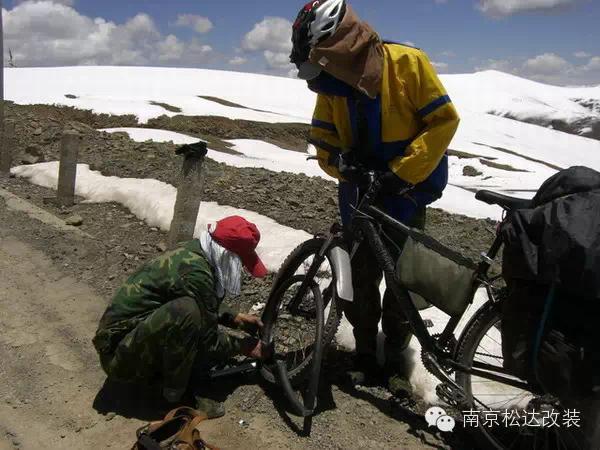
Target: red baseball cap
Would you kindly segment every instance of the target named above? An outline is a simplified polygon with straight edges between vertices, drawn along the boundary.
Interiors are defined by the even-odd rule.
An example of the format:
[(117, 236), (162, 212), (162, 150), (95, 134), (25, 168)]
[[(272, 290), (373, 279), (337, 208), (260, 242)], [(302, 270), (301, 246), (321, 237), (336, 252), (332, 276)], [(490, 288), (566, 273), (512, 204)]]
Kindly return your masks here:
[(215, 241), (224, 248), (238, 255), (244, 266), (252, 276), (259, 278), (266, 276), (268, 272), (266, 268), (256, 252), (256, 248), (260, 240), (260, 233), (256, 225), (239, 216), (230, 216), (217, 222), (214, 230), (208, 230)]

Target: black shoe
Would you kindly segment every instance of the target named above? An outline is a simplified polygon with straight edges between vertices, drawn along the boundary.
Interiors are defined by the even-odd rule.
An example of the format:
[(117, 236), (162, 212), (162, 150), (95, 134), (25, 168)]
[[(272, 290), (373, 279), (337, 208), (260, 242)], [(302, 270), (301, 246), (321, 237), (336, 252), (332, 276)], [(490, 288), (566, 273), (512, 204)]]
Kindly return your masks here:
[(346, 372), (347, 381), (353, 386), (373, 386), (382, 385), (383, 377), (382, 369), (377, 362), (375, 356), (368, 354), (367, 355), (361, 354), (357, 354), (355, 357), (353, 368)]
[(396, 373), (388, 377), (387, 386), (392, 396), (398, 399), (411, 398), (413, 391), (411, 383), (405, 375), (401, 373)]
[(225, 415), (225, 407), (223, 403), (213, 399), (196, 395), (194, 398), (194, 403), (195, 409), (202, 413), (206, 414), (208, 419), (212, 419), (222, 417)]

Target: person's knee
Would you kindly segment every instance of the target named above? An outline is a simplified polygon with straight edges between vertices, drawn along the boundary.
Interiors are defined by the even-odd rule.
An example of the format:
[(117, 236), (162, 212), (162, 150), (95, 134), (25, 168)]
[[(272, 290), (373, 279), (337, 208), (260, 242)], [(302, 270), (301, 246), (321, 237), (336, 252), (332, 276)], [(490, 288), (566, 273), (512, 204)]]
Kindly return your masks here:
[(181, 297), (170, 302), (166, 305), (172, 322), (178, 325), (182, 330), (189, 330), (193, 332), (199, 332), (202, 326), (203, 321), (201, 312), (195, 300), (190, 297)]

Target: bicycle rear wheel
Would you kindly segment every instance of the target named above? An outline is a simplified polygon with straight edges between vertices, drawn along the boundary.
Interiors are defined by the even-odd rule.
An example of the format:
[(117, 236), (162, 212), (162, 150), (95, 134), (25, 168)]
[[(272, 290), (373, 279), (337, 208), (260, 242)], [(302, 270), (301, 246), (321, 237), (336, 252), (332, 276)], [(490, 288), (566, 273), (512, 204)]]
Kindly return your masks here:
[[(312, 362), (312, 352), (316, 337), (316, 295), (321, 296), (325, 305), (322, 341), (326, 347), (333, 339), (340, 324), (342, 312), (338, 302), (335, 287), (336, 279), (331, 260), (327, 255), (318, 268), (312, 280), (308, 280), (308, 288), (303, 292), (298, 311), (288, 311), (288, 304), (298, 293), (315, 259), (325, 242), (324, 238), (315, 238), (302, 243), (286, 259), (277, 275), (263, 315), (264, 328), (262, 337), (265, 341), (274, 343), (276, 356), (285, 360), (291, 382), (295, 387), (306, 378)], [(275, 374), (265, 365), (261, 371), (264, 378), (271, 382), (276, 382)]]
[[(564, 414), (568, 409), (555, 398), (541, 394), (532, 388), (520, 388), (496, 381), (457, 371), (455, 380), (464, 390), (470, 411), (463, 416), (466, 428), (475, 432), (474, 436), (480, 440), (483, 448), (536, 450), (573, 449), (589, 449), (583, 428), (574, 426), (568, 427), (563, 426)], [(507, 376), (502, 370), (503, 366), (501, 326), (501, 301), (497, 303), (490, 301), (479, 309), (463, 332), (456, 352), (457, 362), (471, 368), (476, 361), (497, 367), (496, 375)], [(558, 419), (558, 426), (552, 425)], [(509, 376), (516, 381), (520, 379)]]

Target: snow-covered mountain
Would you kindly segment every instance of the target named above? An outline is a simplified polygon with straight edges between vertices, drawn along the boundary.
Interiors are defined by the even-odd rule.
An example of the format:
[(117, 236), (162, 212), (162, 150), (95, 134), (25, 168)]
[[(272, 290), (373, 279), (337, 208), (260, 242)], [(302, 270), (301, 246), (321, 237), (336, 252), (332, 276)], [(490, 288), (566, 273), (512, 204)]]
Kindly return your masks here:
[[(577, 135), (593, 133), (600, 120), (600, 87), (570, 88), (550, 86), (494, 71), (487, 71), (473, 74), (441, 76), (461, 115), (461, 125), (450, 147), (451, 185), (436, 206), (449, 211), (476, 217), (497, 217), (499, 211), (475, 201), (472, 191), (483, 188), (528, 195), (558, 169), (576, 165), (584, 165), (600, 170), (600, 141)], [(310, 122), (316, 96), (299, 80), (246, 73), (192, 69), (126, 67), (67, 67), (63, 68), (6, 68), (6, 98), (20, 104), (46, 103), (68, 105), (101, 113), (136, 114), (142, 123), (161, 115), (214, 115), (265, 122)], [(236, 166), (254, 166), (262, 164), (270, 169), (324, 176), (311, 162), (276, 147), (255, 141), (233, 141), (237, 151), (245, 156), (237, 157), (212, 152), (214, 158)], [(552, 129), (551, 124), (569, 125), (571, 134)], [(151, 134), (144, 129), (143, 138), (164, 139), (165, 133)]]
[(521, 78), (497, 71), (485, 71), (473, 74), (461, 75), (447, 75), (442, 77), (445, 85), (452, 95), (454, 101), (459, 108), (506, 117), (581, 135), (600, 139), (600, 86), (588, 88), (575, 88), (552, 86)]
[[(148, 102), (171, 104), (181, 109), (183, 114), (194, 115), (224, 113), (227, 117), (280, 122), (293, 120), (306, 122), (311, 118), (315, 95), (307, 90), (305, 83), (299, 80), (255, 74), (197, 69), (147, 68), (143, 67), (67, 67), (63, 68), (6, 68), (6, 98), (21, 104), (52, 103), (68, 105), (106, 113), (137, 115), (141, 122), (165, 113), (169, 115), (176, 114)], [(600, 86), (587, 88), (570, 88), (547, 85), (496, 71), (485, 71), (472, 74), (442, 75), (442, 79), (459, 110), (513, 117), (520, 120), (544, 123), (559, 121), (571, 124), (588, 119), (600, 119)], [(253, 109), (244, 111), (209, 100), (200, 96), (218, 98)]]

